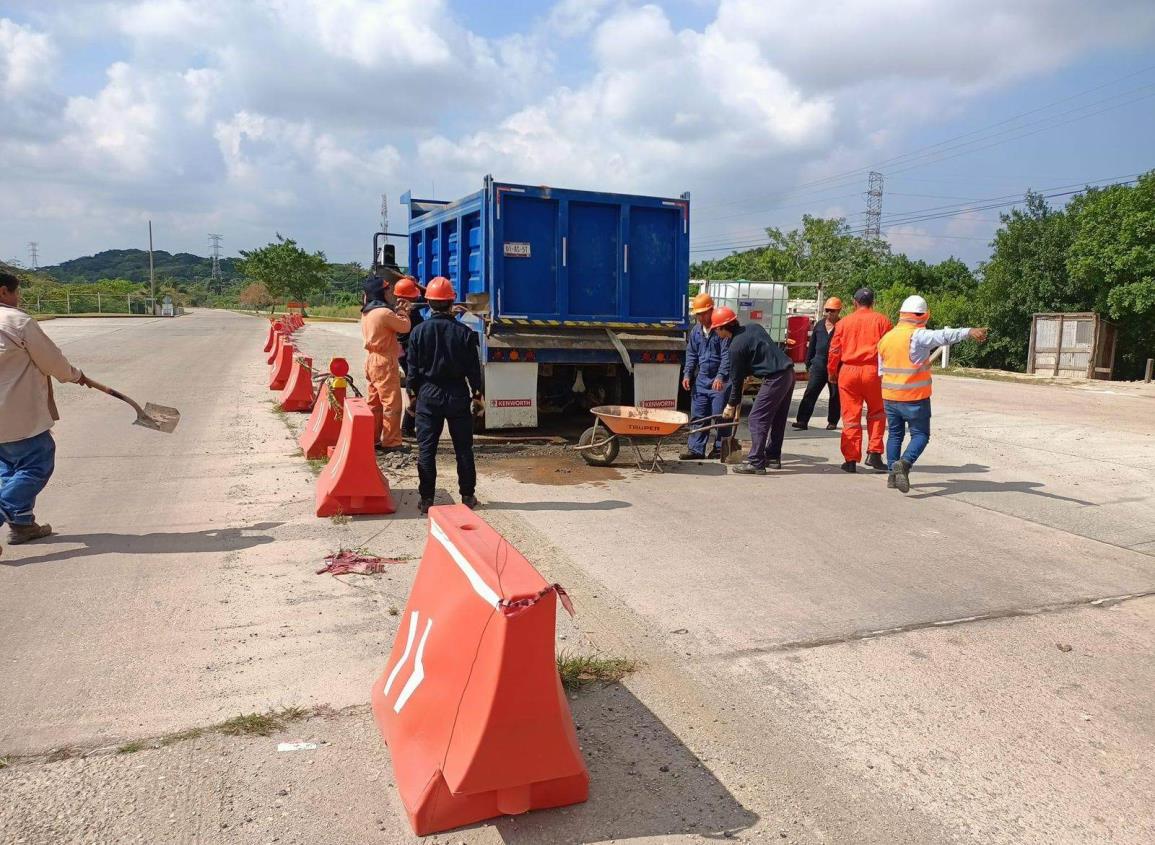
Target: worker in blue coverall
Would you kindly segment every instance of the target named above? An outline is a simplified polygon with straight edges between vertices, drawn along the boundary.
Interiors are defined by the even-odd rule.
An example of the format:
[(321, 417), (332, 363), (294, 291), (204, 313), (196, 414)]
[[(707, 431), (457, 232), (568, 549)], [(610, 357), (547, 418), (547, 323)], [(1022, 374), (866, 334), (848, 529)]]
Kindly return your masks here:
[[(682, 386), (691, 393), (691, 419), (699, 419), (721, 414), (725, 407), (730, 367), (729, 340), (725, 340), (709, 328), (715, 304), (708, 293), (700, 293), (691, 301), (691, 313), (697, 321), (691, 330), (687, 344)], [(681, 460), (713, 459), (720, 458), (722, 440), (730, 436), (731, 428), (715, 428), (715, 445), (707, 456), (706, 451), (711, 432), (692, 434), (688, 437), (687, 449), (680, 456)]]

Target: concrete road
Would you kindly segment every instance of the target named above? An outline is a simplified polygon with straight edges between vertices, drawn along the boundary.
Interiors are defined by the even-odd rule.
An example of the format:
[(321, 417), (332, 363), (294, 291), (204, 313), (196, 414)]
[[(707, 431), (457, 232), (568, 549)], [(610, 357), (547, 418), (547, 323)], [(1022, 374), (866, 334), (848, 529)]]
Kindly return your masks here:
[[(664, 476), (586, 467), (571, 454), (482, 460), (483, 515), (576, 599), (580, 616), (558, 626), (563, 646), (637, 656), (645, 666), (625, 682), (573, 701), (595, 785), (589, 805), (455, 832), (446, 842), (696, 841), (704, 838), (841, 843), (1149, 842), (1155, 835), (1155, 634), (1155, 396), (940, 377), (936, 382), (934, 437), (905, 498), (874, 474), (838, 472), (837, 434), (814, 430), (789, 435), (783, 471), (764, 478), (726, 477), (717, 464), (682, 464)], [(310, 574), (323, 554), (345, 544), (400, 558), (419, 553), (423, 524), (414, 518), (412, 467), (401, 462), (392, 476), (402, 508), (397, 517), (338, 525), (310, 517), (311, 477), (261, 388), (260, 324), (250, 318), (206, 311), (171, 321), (54, 321), (45, 325), (80, 366), (135, 395), (183, 408), (182, 427), (170, 438), (127, 426), (127, 412), (76, 388), (63, 387), (59, 474), (40, 509), (61, 534), (50, 543), (6, 551), (0, 562), (0, 656), (8, 682), (0, 690), (0, 752), (15, 760), (0, 776), (0, 835), (35, 841), (155, 841), (159, 829), (181, 841), (406, 841), (387, 764), (362, 705), (395, 629), (413, 566), (401, 564), (383, 578), (338, 580)], [(347, 709), (294, 723), (272, 739), (204, 737), (131, 754), (18, 758), (71, 746), (86, 750), (218, 721), (240, 712), (324, 704)], [(343, 353), (361, 366), (354, 325), (312, 324), (300, 338), (316, 359)], [(319, 739), (317, 752), (277, 753), (276, 740)]]

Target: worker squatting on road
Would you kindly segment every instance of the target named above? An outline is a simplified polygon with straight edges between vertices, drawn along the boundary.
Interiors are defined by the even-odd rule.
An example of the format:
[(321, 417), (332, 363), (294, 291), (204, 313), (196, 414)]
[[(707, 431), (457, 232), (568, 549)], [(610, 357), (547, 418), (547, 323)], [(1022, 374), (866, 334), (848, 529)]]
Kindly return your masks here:
[(728, 403), (723, 412), (727, 418), (735, 418), (742, 399), (744, 382), (748, 375), (763, 380), (749, 414), (751, 450), (746, 463), (735, 467), (733, 471), (739, 474), (765, 474), (767, 466), (780, 470), (782, 445), (795, 379), (793, 362), (759, 324), (752, 322), (742, 326), (731, 309), (723, 307), (713, 310), (712, 327), (725, 340), (729, 342), (731, 386)]
[(432, 506), (436, 489), (436, 452), (443, 429), (447, 423), (456, 458), (459, 491), (462, 504), (475, 508), (476, 471), (473, 450), (473, 413), (484, 405), (478, 336), (472, 329), (456, 320), (453, 310), (456, 294), (448, 278), (438, 277), (431, 280), (424, 293), (432, 315), (412, 331), (408, 340), (408, 362), (407, 389), (416, 409), (416, 433), (418, 445), (419, 509), (424, 514)]
[(17, 545), (51, 535), (51, 525), (36, 523), (34, 515), (35, 500), (53, 474), (55, 463), (55, 444), (50, 428), (59, 417), (53, 395), (51, 377), (63, 382), (85, 384), (84, 374), (71, 365), (59, 348), (47, 337), (35, 319), (19, 308), (19, 277), (0, 270), (0, 523), (8, 523), (10, 544)]
[[(688, 337), (682, 383), (682, 387), (691, 393), (691, 418), (698, 419), (720, 415), (725, 407), (729, 383), (730, 362), (729, 341), (722, 338), (711, 326), (714, 304), (712, 297), (706, 293), (700, 293), (691, 301), (691, 313), (696, 321)], [(706, 448), (710, 438), (709, 431), (689, 435), (687, 450), (680, 455), (681, 460), (709, 459), (720, 458), (722, 440), (730, 436), (732, 429), (720, 428), (716, 431), (714, 448), (707, 455)]]
[[(900, 322), (879, 341), (877, 363), (888, 426), (887, 450), (888, 486), (907, 494), (909, 490), (909, 471), (927, 445), (930, 435), (932, 382), (930, 358), (935, 349), (970, 339), (985, 343), (987, 335), (986, 328), (964, 328), (932, 330), (925, 328), (930, 315), (927, 301), (922, 296), (914, 295), (906, 298), (900, 308)], [(910, 431), (910, 443), (899, 457), (907, 427)]]
[[(394, 283), (392, 291), (393, 295), (398, 301), (408, 302), (409, 308), (407, 313), (410, 320), (410, 332), (399, 334), (398, 339), (401, 349), (401, 368), (408, 382), (408, 367), (407, 354), (409, 333), (419, 324), (425, 320), (419, 302), (422, 296), (421, 290), (415, 279), (409, 275)], [(401, 431), (402, 437), (415, 437), (415, 409), (411, 402), (402, 417)]]
[(360, 321), (364, 347), (368, 354), (366, 360), (367, 400), (374, 417), (374, 439), (376, 451), (384, 453), (403, 451), (401, 428), (402, 404), (399, 366), (401, 351), (398, 335), (410, 332), (409, 304), (404, 300), (394, 300), (396, 307), (390, 308), (386, 301), (390, 283), (372, 275), (365, 283), (365, 300)]
[(828, 377), (839, 389), (843, 426), (841, 438), (842, 470), (853, 473), (862, 457), (862, 427), (861, 419), (864, 403), (867, 411), (867, 429), (869, 437), (866, 463), (877, 471), (887, 471), (882, 459), (886, 421), (877, 362), (878, 342), (893, 327), (888, 317), (873, 310), (874, 292), (869, 288), (861, 288), (854, 295), (855, 311), (837, 323), (831, 339), (828, 360)]
[(840, 318), (842, 302), (838, 297), (830, 297), (824, 305), (824, 319), (814, 325), (809, 342), (806, 363), (808, 374), (807, 386), (799, 405), (796, 421), (790, 425), (797, 430), (807, 430), (816, 402), (824, 388), (828, 388), (828, 419), (827, 430), (837, 430), (840, 413), (839, 388), (828, 378), (828, 356), (831, 337)]

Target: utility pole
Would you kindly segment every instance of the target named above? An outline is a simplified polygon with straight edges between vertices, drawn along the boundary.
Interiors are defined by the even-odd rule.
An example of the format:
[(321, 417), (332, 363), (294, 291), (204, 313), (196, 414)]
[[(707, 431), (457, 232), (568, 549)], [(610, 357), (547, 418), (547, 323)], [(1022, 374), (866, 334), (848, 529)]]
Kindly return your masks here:
[(38, 242), (33, 241), (28, 243), (30, 259), (30, 269), (34, 271), (38, 269)]
[(867, 203), (863, 236), (867, 240), (879, 240), (881, 235), (882, 198), (883, 192), (883, 174), (876, 171), (870, 171), (868, 180)]
[(220, 265), (220, 257), (222, 236), (220, 234), (210, 233), (208, 237), (212, 248), (212, 276), (210, 286), (218, 295), (223, 289), (223, 280), (221, 276)]
[(153, 240), (152, 223), (150, 219), (148, 223), (149, 237), (149, 268), (151, 304), (152, 309), (155, 316), (156, 304), (156, 289), (153, 252)]

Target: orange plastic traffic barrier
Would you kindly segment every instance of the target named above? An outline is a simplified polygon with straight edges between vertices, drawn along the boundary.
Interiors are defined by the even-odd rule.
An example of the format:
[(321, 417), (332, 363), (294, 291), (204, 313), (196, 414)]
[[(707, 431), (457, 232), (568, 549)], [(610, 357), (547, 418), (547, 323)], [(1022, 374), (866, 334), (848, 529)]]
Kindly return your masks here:
[(336, 358), (331, 361), (329, 371), (334, 378), (322, 382), (312, 413), (300, 435), (298, 442), (306, 458), (310, 460), (328, 458), (328, 450), (336, 446), (341, 425), (342, 411), (345, 400), (349, 367), (346, 359)]
[(316, 515), (320, 517), (342, 514), (391, 514), (396, 510), (387, 481), (377, 465), (374, 447), (374, 424), (372, 412), (364, 399), (350, 397), (345, 400), (337, 443), (330, 461), (318, 476), (316, 491)]
[(275, 327), (275, 335), (274, 342), (266, 361), (270, 365), (274, 365), (280, 353), (280, 348), (284, 341), (285, 337), (285, 328), (278, 323)]
[(587, 800), (589, 780), (556, 666), (554, 645), (556, 605), (559, 594), (569, 610), (568, 600), (559, 586), (549, 584), (517, 550), (466, 506), (458, 505), (430, 509), (430, 533), (385, 672), (372, 689), (371, 700), (376, 722), (391, 753), (395, 780), (415, 834), (426, 835), (497, 816), (577, 803)]
[(315, 400), (312, 381), (312, 360), (308, 357), (303, 356), (294, 358), (290, 376), (278, 400), (280, 407), (283, 411), (311, 411)]
[(275, 329), (275, 321), (271, 320), (270, 319), (268, 327), (267, 339), (263, 348), (263, 351), (267, 353), (272, 351), (273, 345), (275, 341), (276, 330)]
[(278, 356), (273, 366), (269, 386), (269, 390), (283, 390), (287, 383), (292, 371), (295, 348), (291, 343), (283, 342), (279, 348)]

